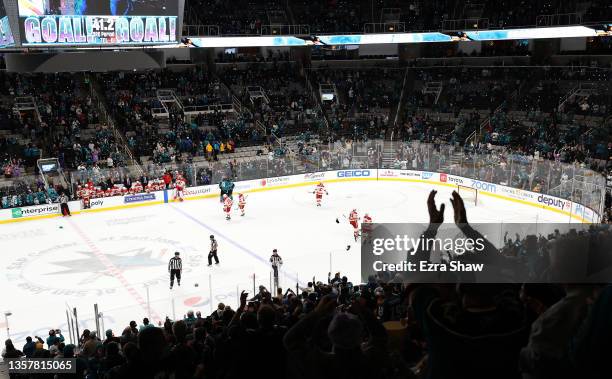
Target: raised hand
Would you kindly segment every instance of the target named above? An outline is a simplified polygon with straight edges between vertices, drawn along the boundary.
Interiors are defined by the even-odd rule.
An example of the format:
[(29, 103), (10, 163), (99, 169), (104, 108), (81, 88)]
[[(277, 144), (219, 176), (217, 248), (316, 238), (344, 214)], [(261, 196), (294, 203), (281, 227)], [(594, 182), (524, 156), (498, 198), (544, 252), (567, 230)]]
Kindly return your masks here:
[(248, 296), (248, 292), (247, 292), (243, 290), (241, 293), (240, 298), (240, 306), (243, 310), (246, 305), (247, 300)]
[(452, 192), (452, 197), (450, 200), (454, 210), (454, 220), (457, 225), (463, 225), (468, 223), (464, 202), (460, 195), (455, 191)]
[(430, 224), (439, 224), (443, 223), (444, 219), (444, 214), (445, 206), (444, 202), (440, 207), (438, 211), (435, 201), (435, 197), (437, 193), (437, 190), (432, 190), (429, 195), (427, 202), (427, 204), (430, 220)]

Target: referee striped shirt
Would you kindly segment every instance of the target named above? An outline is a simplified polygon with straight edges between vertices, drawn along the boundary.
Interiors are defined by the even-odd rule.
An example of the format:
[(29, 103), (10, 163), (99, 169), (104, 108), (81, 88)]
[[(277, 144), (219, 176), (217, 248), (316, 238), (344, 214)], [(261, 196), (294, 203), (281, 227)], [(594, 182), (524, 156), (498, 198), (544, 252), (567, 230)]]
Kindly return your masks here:
[(174, 257), (170, 259), (168, 267), (168, 270), (182, 270), (182, 261), (180, 257)]
[(211, 251), (216, 251), (218, 246), (218, 244), (216, 240), (214, 239), (212, 240), (211, 241), (211, 246), (210, 251), (213, 252)]
[(272, 255), (270, 259), (270, 261), (273, 267), (277, 267), (283, 264), (282, 258), (278, 255)]

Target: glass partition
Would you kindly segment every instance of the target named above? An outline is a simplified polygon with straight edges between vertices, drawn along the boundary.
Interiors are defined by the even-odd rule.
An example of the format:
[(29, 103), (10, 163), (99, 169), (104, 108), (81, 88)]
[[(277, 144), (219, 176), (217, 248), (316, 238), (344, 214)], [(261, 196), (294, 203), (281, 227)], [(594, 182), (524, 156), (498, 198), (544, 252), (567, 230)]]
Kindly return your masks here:
[[(154, 163), (145, 164), (142, 168), (149, 178), (160, 177), (167, 171), (182, 173), (190, 186), (216, 184), (226, 177), (238, 181), (330, 170), (367, 168), (408, 169), (445, 173), (565, 198), (589, 207), (601, 214), (606, 185), (605, 176), (580, 164), (572, 164), (540, 159), (501, 149), (493, 150), (481, 150), (452, 145), (422, 143), (417, 141), (401, 142), (371, 140), (366, 142), (337, 141), (329, 144), (308, 143), (302, 142), (272, 149), (264, 147), (254, 149), (251, 156), (234, 154), (220, 155), (218, 161), (204, 160), (166, 163), (162, 164)], [(96, 182), (110, 179), (115, 182), (122, 182), (128, 175), (135, 181), (140, 175), (140, 171), (132, 167), (95, 168), (71, 172), (72, 185), (90, 178)]]

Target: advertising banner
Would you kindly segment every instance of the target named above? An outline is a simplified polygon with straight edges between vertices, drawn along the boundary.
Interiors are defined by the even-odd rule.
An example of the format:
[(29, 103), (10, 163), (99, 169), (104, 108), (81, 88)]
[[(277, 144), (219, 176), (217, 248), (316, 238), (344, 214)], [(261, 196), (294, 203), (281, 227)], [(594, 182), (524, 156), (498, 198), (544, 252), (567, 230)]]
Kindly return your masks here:
[(156, 199), (156, 194), (154, 193), (143, 193), (139, 194), (131, 195), (123, 197), (124, 201), (125, 204), (136, 203), (141, 202), (152, 201)]
[(205, 186), (191, 187), (185, 188), (184, 193), (184, 197), (186, 198), (197, 197), (207, 195), (213, 193), (214, 189), (218, 190), (214, 192), (219, 192), (218, 189), (218, 185), (208, 185), (210, 186)]
[(60, 205), (56, 203), (53, 204), (47, 204), (35, 206), (23, 207), (14, 208), (10, 209), (12, 219), (13, 218), (23, 218), (37, 216), (53, 214), (60, 214)]
[(19, 26), (22, 46), (72, 45), (130, 45), (176, 43), (178, 39), (178, 0), (126, 1), (61, 0), (56, 2), (50, 2), (43, 0), (18, 0)]

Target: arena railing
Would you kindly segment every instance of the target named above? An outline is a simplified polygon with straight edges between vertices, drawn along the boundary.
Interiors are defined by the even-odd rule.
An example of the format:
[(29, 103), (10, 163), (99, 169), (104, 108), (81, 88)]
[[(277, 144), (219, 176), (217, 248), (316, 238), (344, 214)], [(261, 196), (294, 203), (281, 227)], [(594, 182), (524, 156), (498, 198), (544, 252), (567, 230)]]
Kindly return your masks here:
[[(149, 178), (160, 177), (167, 171), (184, 173), (189, 186), (199, 186), (219, 183), (224, 178), (229, 177), (236, 181), (257, 179), (341, 169), (400, 169), (437, 172), (549, 195), (569, 200), (588, 207), (603, 214), (606, 183), (605, 176), (578, 163), (572, 164), (538, 158), (504, 150), (482, 150), (451, 145), (422, 143), (417, 141), (410, 142), (371, 140), (367, 142), (308, 143), (304, 141), (296, 141), (275, 147), (257, 146), (229, 154), (219, 154), (219, 161), (209, 161), (204, 156), (193, 157), (189, 161), (161, 163), (149, 162), (142, 168)], [(123, 182), (128, 175), (134, 181), (140, 177), (140, 170), (129, 167), (75, 171), (71, 173), (73, 186), (90, 178), (96, 183), (110, 178), (116, 182)]]

